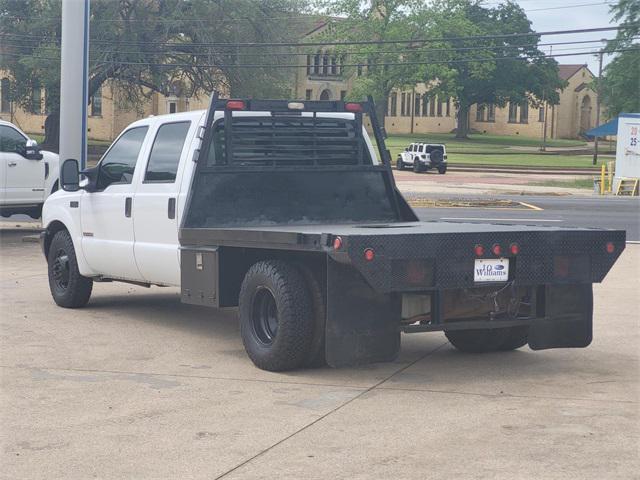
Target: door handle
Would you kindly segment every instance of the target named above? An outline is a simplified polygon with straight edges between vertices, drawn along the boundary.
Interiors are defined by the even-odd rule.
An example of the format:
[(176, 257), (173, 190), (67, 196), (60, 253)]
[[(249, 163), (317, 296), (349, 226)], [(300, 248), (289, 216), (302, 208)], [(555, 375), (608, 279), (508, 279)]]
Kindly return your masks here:
[(131, 217), (132, 203), (132, 197), (126, 197), (125, 200), (125, 217), (129, 218)]
[(8, 163), (8, 166), (11, 167), (18, 165), (16, 164), (18, 163), (12, 161)]
[(168, 201), (168, 218), (171, 219), (175, 219), (176, 217), (176, 199), (174, 198), (169, 198)]

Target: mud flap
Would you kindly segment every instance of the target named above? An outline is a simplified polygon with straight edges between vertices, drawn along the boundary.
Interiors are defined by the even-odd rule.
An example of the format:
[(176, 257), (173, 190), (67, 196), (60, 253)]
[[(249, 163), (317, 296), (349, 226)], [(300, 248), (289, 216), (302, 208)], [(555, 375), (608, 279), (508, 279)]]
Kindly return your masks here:
[(556, 348), (578, 348), (588, 346), (592, 340), (593, 293), (591, 284), (576, 284), (572, 285), (546, 285), (544, 296), (544, 318), (537, 319), (530, 327), (529, 336), (529, 345), (531, 349), (538, 350)]
[(375, 362), (392, 361), (397, 357), (400, 347), (400, 334), (398, 329), (401, 312), (401, 301), (398, 295), (377, 293), (369, 285), (357, 270), (350, 266), (341, 264), (328, 257), (327, 270), (327, 280), (326, 359), (328, 364), (333, 367), (358, 365)]

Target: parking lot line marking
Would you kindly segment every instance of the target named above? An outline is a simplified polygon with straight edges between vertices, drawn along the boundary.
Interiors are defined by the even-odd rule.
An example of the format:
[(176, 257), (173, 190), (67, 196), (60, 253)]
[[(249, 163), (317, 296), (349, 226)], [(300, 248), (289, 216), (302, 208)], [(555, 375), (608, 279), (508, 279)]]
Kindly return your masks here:
[(491, 218), (469, 217), (441, 217), (440, 220), (463, 220), (486, 221), (502, 221), (531, 222), (563, 222), (563, 220), (557, 219), (539, 219), (531, 218), (527, 219), (517, 218)]
[(543, 211), (544, 209), (540, 207), (530, 204), (525, 202), (519, 201), (520, 204), (530, 209), (537, 211)]

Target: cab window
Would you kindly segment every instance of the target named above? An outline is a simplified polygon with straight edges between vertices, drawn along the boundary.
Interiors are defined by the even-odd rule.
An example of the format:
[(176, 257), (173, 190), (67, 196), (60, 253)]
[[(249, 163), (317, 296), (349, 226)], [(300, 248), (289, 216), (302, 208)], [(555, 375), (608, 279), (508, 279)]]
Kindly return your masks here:
[(1, 125), (0, 128), (0, 152), (9, 153), (19, 153), (25, 149), (27, 139), (15, 129), (8, 126)]
[(177, 122), (162, 125), (158, 130), (151, 151), (144, 180), (146, 182), (165, 182), (170, 183), (175, 181), (178, 166), (187, 134), (190, 127), (191, 122)]
[(98, 175), (97, 184), (98, 189), (102, 190), (114, 183), (123, 184), (131, 184), (140, 150), (147, 132), (148, 126), (132, 128), (120, 136), (107, 152), (101, 161)]

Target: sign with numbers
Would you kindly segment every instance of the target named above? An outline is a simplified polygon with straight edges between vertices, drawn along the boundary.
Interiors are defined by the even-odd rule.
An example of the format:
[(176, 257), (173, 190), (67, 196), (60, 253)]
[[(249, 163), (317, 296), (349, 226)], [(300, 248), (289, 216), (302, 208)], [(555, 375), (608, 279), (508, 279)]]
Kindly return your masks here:
[(615, 174), (616, 178), (640, 178), (640, 112), (633, 114), (621, 114), (618, 120), (617, 148)]

